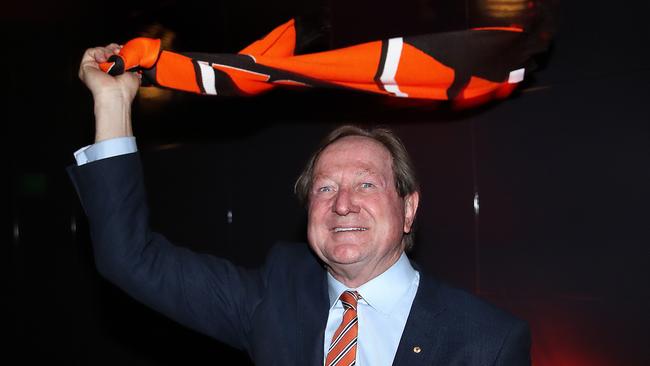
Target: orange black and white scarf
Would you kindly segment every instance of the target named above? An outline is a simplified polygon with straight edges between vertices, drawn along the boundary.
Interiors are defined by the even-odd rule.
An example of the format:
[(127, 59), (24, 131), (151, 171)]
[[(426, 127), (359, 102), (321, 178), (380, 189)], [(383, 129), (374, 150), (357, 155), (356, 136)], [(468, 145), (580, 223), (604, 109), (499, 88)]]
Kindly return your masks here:
[(296, 27), (296, 21), (292, 19), (272, 30), (269, 34), (235, 54), (178, 53), (161, 49), (160, 39), (136, 38), (126, 43), (119, 53), (99, 67), (113, 76), (128, 71), (137, 71), (141, 73), (146, 84), (207, 95), (246, 96), (256, 95), (280, 86), (344, 88), (397, 97), (431, 100), (470, 101), (483, 101), (507, 97), (525, 77), (530, 70), (532, 56), (540, 51), (540, 40), (522, 28), (508, 27), (477, 28), (459, 31), (390, 38), (316, 53), (296, 54), (296, 40), (300, 29)]

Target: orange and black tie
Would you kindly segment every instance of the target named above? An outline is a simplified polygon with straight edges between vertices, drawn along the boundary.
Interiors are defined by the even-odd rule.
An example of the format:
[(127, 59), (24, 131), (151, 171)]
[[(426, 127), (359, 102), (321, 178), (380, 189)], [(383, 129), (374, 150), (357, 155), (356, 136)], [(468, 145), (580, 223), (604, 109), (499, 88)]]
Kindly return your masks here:
[(357, 364), (356, 363), (358, 328), (357, 306), (358, 301), (361, 297), (356, 291), (347, 290), (341, 294), (340, 299), (344, 308), (343, 320), (341, 324), (335, 332), (328, 351), (325, 364), (327, 366), (349, 366)]

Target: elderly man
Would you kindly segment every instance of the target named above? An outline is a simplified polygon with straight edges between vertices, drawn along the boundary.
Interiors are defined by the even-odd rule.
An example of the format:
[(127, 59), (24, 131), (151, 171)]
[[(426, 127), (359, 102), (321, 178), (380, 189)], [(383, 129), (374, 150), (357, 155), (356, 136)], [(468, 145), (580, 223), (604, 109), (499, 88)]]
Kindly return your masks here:
[(150, 230), (140, 163), (131, 129), (130, 106), (139, 85), (138, 75), (128, 73), (113, 78), (99, 70), (98, 64), (120, 49), (118, 45), (88, 49), (83, 57), (79, 74), (92, 93), (95, 101), (96, 131), (95, 143), (76, 152), (77, 166), (71, 167), (69, 172), (89, 219), (97, 265), (100, 273), (135, 298), (180, 323), (247, 352), (256, 365), (528, 365), (530, 342), (528, 327), (525, 323), (460, 290), (454, 289), (416, 270), (404, 253), (414, 240), (410, 234), (418, 207), (419, 189), (409, 157), (399, 139), (388, 130), (377, 129), (369, 131), (349, 126), (334, 130), (313, 155), (296, 183), (295, 191), (308, 209), (308, 244), (280, 243), (272, 249), (264, 266), (257, 270), (245, 270), (225, 260), (175, 246), (162, 236)]

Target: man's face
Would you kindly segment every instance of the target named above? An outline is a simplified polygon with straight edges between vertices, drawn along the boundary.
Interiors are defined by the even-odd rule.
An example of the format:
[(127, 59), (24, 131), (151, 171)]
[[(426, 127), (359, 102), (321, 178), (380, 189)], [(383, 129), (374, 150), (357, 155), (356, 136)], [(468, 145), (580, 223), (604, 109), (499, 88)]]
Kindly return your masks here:
[(401, 198), (396, 190), (391, 155), (383, 145), (369, 138), (358, 136), (349, 136), (336, 141), (322, 151), (314, 167), (313, 182), (309, 198), (308, 221), (308, 239), (313, 250), (331, 269), (334, 273), (361, 273), (371, 274), (369, 279), (382, 273), (399, 258), (403, 250), (402, 237), (404, 232), (409, 232), (417, 209), (418, 193)]

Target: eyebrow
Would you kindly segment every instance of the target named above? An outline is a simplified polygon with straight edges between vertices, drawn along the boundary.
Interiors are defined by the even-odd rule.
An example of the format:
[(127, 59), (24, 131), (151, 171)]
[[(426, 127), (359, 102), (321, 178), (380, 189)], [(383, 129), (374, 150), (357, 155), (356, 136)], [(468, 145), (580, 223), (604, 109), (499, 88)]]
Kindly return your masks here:
[(360, 178), (368, 177), (373, 178), (382, 186), (386, 186), (388, 184), (387, 183), (383, 176), (370, 169), (364, 169), (360, 171), (355, 173), (355, 177)]

